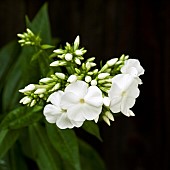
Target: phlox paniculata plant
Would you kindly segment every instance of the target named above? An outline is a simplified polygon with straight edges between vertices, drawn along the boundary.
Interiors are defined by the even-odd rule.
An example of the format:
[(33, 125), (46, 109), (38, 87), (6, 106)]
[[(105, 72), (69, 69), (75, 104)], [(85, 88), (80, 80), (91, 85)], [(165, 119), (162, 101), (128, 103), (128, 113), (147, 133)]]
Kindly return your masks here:
[[(129, 59), (129, 56), (122, 55), (120, 58), (113, 58), (107, 61), (104, 65), (99, 68), (95, 62), (95, 57), (85, 59), (84, 56), (88, 51), (80, 47), (80, 39), (78, 35), (73, 44), (67, 42), (64, 48), (55, 49), (49, 57), (53, 59), (49, 66), (50, 69), (61, 68), (56, 72), (47, 77), (41, 78), (37, 84), (30, 84), (19, 91), (25, 95), (19, 102), (30, 107), (34, 107), (36, 105), (44, 105), (43, 113), (46, 120), (50, 123), (54, 123), (61, 129), (81, 127), (85, 121), (93, 121), (97, 123), (100, 120), (104, 120), (110, 126), (110, 121), (114, 121), (114, 114), (122, 112), (121, 113), (128, 117), (135, 115), (131, 109), (134, 105), (137, 97), (138, 97), (140, 92), (138, 87), (142, 84), (142, 80), (138, 77), (144, 74), (144, 70), (137, 59)], [(22, 34), (17, 34), (21, 38), (19, 42), (22, 46), (29, 45), (40, 45), (41, 41), (40, 37), (36, 36), (31, 30), (27, 29), (27, 32)]]

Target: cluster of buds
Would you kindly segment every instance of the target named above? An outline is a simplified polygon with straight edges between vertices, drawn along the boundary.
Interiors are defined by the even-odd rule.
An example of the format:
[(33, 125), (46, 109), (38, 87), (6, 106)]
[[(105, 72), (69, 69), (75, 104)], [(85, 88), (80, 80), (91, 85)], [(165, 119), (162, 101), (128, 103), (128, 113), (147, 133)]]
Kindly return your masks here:
[[(138, 84), (142, 84), (139, 75), (144, 74), (144, 69), (140, 65), (139, 61), (134, 59), (127, 59), (130, 57), (123, 55), (119, 58), (113, 58), (107, 61), (100, 69), (96, 68), (97, 65), (94, 61), (96, 57), (92, 57), (85, 60), (84, 55), (87, 51), (83, 48), (79, 48), (80, 39), (78, 35), (72, 45), (67, 42), (64, 48), (60, 48), (53, 51), (53, 53), (48, 57), (54, 60), (50, 65), (51, 69), (56, 67), (62, 71), (51, 75), (50, 77), (46, 77), (39, 80), (39, 84), (31, 84), (20, 90), (19, 91), (25, 95), (20, 101), (20, 103), (32, 107), (36, 104), (43, 102), (49, 102), (49, 101), (57, 107), (56, 114), (61, 115), (58, 121), (51, 111), (51, 106), (47, 105), (44, 109), (44, 114), (48, 122), (52, 123), (56, 122), (57, 126), (64, 129), (65, 128), (80, 127), (85, 120), (93, 120), (97, 123), (99, 118), (104, 120), (110, 126), (110, 121), (114, 121), (113, 113), (121, 112), (127, 116), (134, 116), (133, 112), (130, 110), (139, 94)], [(22, 45), (33, 37), (37, 37), (27, 28), (27, 33), (17, 35), (23, 39), (19, 41)], [(84, 113), (80, 116), (73, 112), (76, 108), (82, 108), (82, 110), (88, 110), (88, 108), (92, 108), (91, 113), (95, 110), (94, 114), (91, 115)], [(72, 100), (74, 100), (75, 108), (70, 108)], [(57, 97), (59, 101), (53, 101), (53, 97)], [(76, 96), (80, 96), (80, 93), (82, 97), (76, 99)], [(92, 99), (97, 100), (89, 104)], [(63, 121), (69, 123), (64, 125), (62, 121)], [(83, 88), (87, 93), (81, 91)], [(32, 40), (36, 43), (36, 39)]]
[(41, 42), (41, 38), (40, 37), (35, 35), (28, 27), (26, 30), (27, 32), (22, 33), (24, 34), (17, 34), (18, 37), (21, 38), (18, 42), (19, 42), (21, 46), (30, 45), (35, 46), (39, 46)]

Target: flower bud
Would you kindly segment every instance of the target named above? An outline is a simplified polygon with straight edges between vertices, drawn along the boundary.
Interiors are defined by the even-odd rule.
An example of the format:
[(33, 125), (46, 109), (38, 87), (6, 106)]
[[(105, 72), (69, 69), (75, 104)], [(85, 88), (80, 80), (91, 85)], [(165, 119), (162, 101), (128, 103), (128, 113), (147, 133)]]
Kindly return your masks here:
[(52, 78), (43, 78), (38, 81), (42, 83), (47, 83), (53, 80)]
[(90, 76), (86, 76), (85, 79), (85, 80), (87, 83), (91, 82), (92, 78)]
[(104, 115), (102, 116), (104, 117), (102, 117), (105, 122), (110, 126), (110, 121), (108, 117)]
[(98, 75), (98, 79), (104, 79), (111, 74), (107, 73), (101, 73)]
[(81, 62), (79, 58), (76, 58), (75, 61), (76, 64), (81, 65)]
[(49, 65), (52, 66), (59, 66), (59, 62), (60, 63), (58, 60), (53, 62)]
[(76, 49), (75, 54), (79, 56), (83, 55), (82, 51), (81, 50), (77, 50)]
[(99, 118), (99, 116), (97, 116), (94, 120), (96, 124), (98, 122)]
[(92, 86), (96, 86), (97, 85), (97, 81), (96, 80), (92, 80), (91, 83)]
[(114, 119), (113, 115), (110, 111), (106, 111), (105, 114), (110, 120), (114, 121)]
[(30, 97), (26, 96), (20, 100), (19, 103), (27, 104), (31, 102), (32, 99)]
[(63, 54), (63, 50), (61, 49), (57, 49), (52, 52), (59, 54)]
[(118, 58), (114, 58), (108, 61), (107, 62), (106, 64), (110, 67), (114, 65), (118, 60)]
[(36, 104), (36, 100), (35, 99), (33, 100), (32, 101), (30, 105), (30, 107), (32, 107)]
[(65, 79), (65, 74), (56, 72), (55, 74), (58, 78), (63, 79)]
[(77, 36), (74, 42), (74, 50), (77, 50), (79, 46), (80, 41), (80, 37), (78, 36)]
[(35, 85), (34, 84), (30, 84), (23, 89), (19, 90), (19, 92), (23, 93), (27, 92), (32, 91), (35, 89)]
[(68, 53), (65, 55), (65, 60), (70, 61), (72, 60), (73, 56), (72, 54)]
[(73, 75), (69, 76), (69, 77), (67, 81), (68, 82), (72, 83), (76, 81), (77, 80), (77, 76), (76, 75)]
[(47, 91), (46, 90), (45, 88), (39, 88), (33, 93), (36, 94), (41, 94)]

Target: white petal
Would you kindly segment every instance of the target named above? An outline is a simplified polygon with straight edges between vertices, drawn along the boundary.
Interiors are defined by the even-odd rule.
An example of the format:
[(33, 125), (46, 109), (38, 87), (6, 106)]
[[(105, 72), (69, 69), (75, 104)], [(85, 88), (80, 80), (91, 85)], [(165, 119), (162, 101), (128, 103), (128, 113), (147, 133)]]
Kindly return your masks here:
[(135, 59), (129, 59), (125, 61), (125, 65), (121, 68), (121, 72), (124, 74), (129, 74), (130, 73), (130, 69), (133, 67), (136, 68), (137, 72), (137, 76), (139, 76), (143, 74), (144, 74), (144, 70), (142, 66), (140, 64), (139, 60)]
[(56, 124), (60, 129), (73, 128), (74, 126), (71, 122), (67, 116), (67, 114), (66, 113), (62, 113), (62, 114), (56, 122)]
[(117, 98), (112, 98), (110, 105), (110, 109), (113, 113), (117, 113), (121, 111), (121, 97), (115, 97)]
[(110, 105), (110, 101), (109, 97), (104, 97), (103, 100), (103, 104), (108, 107)]
[(84, 118), (88, 120), (92, 120), (96, 119), (97, 116), (99, 116), (102, 110), (102, 106), (100, 107), (95, 107), (87, 104), (87, 105), (84, 106), (82, 110), (84, 115)]
[(89, 104), (90, 105), (97, 107), (100, 107), (103, 103), (102, 93), (100, 89), (96, 86), (90, 86), (88, 89), (88, 91), (85, 97), (84, 98), (85, 102)]
[(49, 123), (55, 123), (57, 119), (60, 115), (61, 113), (61, 109), (60, 108), (55, 106), (51, 104), (49, 104), (45, 106), (44, 109), (43, 113), (46, 119)]
[(64, 109), (68, 109), (68, 108), (73, 106), (74, 108), (74, 105), (78, 104), (80, 100), (80, 97), (76, 94), (71, 92), (67, 92), (62, 96), (60, 106)]
[(65, 88), (65, 92), (71, 92), (77, 94), (80, 98), (84, 98), (85, 94), (87, 93), (88, 85), (86, 82), (82, 81), (77, 81), (73, 83), (72, 83)]
[(83, 113), (84, 115), (84, 113), (82, 105), (84, 104), (78, 104), (76, 105), (72, 107), (71, 107), (67, 110), (68, 118), (74, 121), (80, 121), (80, 122), (85, 120)]
[(70, 120), (72, 124), (76, 127), (81, 127), (83, 125), (84, 121), (76, 121)]
[(59, 91), (52, 93), (47, 100), (47, 102), (51, 102), (52, 104), (56, 106), (60, 106), (60, 104), (61, 98), (64, 93), (63, 91), (59, 90)]

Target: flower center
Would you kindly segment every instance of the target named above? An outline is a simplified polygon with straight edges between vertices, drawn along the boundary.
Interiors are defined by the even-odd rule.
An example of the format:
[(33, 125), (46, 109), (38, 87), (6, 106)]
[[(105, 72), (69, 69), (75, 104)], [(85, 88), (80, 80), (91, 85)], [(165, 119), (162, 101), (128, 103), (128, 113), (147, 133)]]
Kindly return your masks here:
[(122, 96), (126, 96), (127, 92), (125, 91), (123, 91), (122, 94)]
[(84, 99), (80, 99), (80, 103), (83, 103), (81, 104), (85, 103)]

